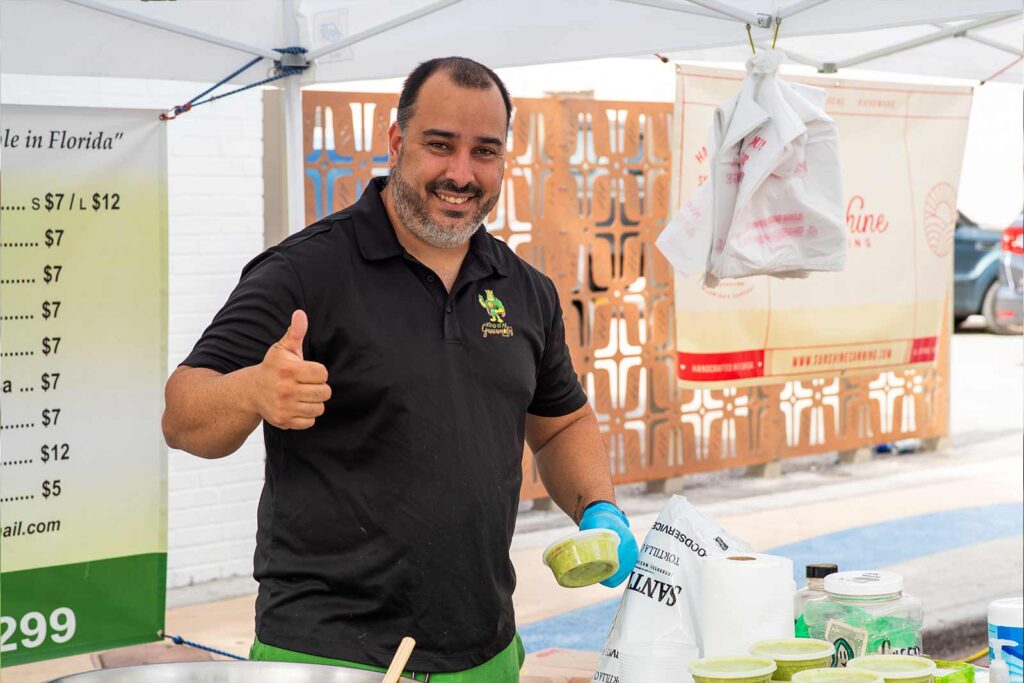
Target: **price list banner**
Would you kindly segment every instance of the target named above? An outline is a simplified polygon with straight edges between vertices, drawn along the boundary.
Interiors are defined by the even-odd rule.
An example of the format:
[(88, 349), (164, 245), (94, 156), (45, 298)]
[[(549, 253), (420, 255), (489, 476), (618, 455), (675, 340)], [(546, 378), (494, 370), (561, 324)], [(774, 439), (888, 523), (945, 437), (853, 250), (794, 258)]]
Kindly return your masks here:
[(0, 667), (155, 640), (164, 618), (166, 575), (166, 452), (160, 433), (162, 388), (166, 375), (166, 134), (154, 111), (5, 105), (0, 137), (3, 182), (0, 191), (0, 545)]

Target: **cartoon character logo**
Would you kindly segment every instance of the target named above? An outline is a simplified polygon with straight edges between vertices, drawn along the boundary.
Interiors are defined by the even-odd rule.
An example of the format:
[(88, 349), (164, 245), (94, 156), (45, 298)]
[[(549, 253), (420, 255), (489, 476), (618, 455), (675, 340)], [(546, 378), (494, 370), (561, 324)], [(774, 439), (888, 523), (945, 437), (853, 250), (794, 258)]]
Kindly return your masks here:
[(486, 289), (484, 295), (478, 294), (478, 301), (489, 317), (489, 321), (481, 324), (481, 332), (483, 337), (495, 336), (509, 338), (514, 336), (514, 328), (505, 322), (506, 312), (504, 304), (494, 294), (493, 290)]
[(482, 295), (478, 295), (478, 300), (480, 304), (487, 312), (490, 317), (490, 322), (495, 323), (502, 323), (506, 315), (506, 311), (502, 302), (494, 296), (493, 290), (485, 289), (486, 298)]

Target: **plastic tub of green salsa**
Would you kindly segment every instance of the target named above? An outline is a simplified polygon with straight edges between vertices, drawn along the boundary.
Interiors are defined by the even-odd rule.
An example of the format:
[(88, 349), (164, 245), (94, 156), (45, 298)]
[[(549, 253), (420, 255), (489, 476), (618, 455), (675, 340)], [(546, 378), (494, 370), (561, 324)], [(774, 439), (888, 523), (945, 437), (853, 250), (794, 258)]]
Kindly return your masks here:
[(793, 683), (885, 683), (881, 675), (871, 671), (863, 670), (836, 668), (817, 668), (794, 673), (791, 679)]
[(886, 683), (932, 683), (934, 674), (937, 668), (934, 662), (926, 658), (906, 655), (868, 655), (850, 660), (847, 664), (848, 669), (870, 671), (881, 675)]
[(689, 671), (696, 683), (722, 683), (726, 680), (730, 683), (766, 683), (771, 680), (772, 676), (776, 669), (776, 662), (769, 658), (750, 656), (746, 657), (720, 657), (700, 659), (690, 664)]
[(789, 638), (756, 642), (750, 649), (750, 654), (759, 657), (769, 658), (775, 661), (777, 667), (772, 677), (773, 681), (789, 681), (795, 673), (805, 670), (828, 667), (835, 653), (835, 646), (828, 641), (805, 638)]
[(619, 536), (610, 530), (594, 529), (572, 534), (553, 543), (543, 552), (544, 563), (551, 569), (560, 586), (572, 588), (586, 586), (601, 582), (614, 574), (619, 569), (618, 552)]

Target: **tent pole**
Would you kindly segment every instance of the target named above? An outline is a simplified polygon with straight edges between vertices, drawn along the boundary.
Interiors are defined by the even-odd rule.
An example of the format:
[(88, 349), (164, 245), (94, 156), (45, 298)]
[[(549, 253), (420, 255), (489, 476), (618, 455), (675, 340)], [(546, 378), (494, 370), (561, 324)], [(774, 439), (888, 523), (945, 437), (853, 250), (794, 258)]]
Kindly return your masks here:
[(720, 19), (725, 18), (715, 12), (696, 7), (680, 5), (672, 0), (617, 0), (618, 2), (643, 6), (689, 14)]
[(969, 40), (1018, 56), (1024, 56), (1024, 51), (1002, 43), (997, 41), (992, 40), (982, 36), (968, 34), (963, 37)]
[(305, 225), (302, 144), (302, 128), (301, 79), (296, 75), (283, 80), (282, 95), (282, 105), (284, 109), (284, 124), (281, 133), (284, 137), (284, 153), (286, 192), (286, 208), (288, 234), (292, 234), (302, 229)]
[(869, 52), (859, 56), (835, 62), (835, 69), (845, 68), (928, 44), (950, 37), (960, 32), (973, 30), (985, 26), (1002, 22), (1010, 18), (1019, 16), (1020, 12), (1013, 12), (952, 27), (915, 39), (896, 44), (892, 46)]
[(687, 0), (691, 3), (743, 22), (763, 28), (768, 28), (774, 19), (771, 15), (763, 14), (757, 14), (743, 11), (718, 0)]
[[(1017, 56), (1024, 56), (1024, 51), (1006, 44), (993, 40), (983, 36), (972, 35), (965, 32), (962, 36), (958, 36), (1008, 53)], [(950, 28), (949, 24), (933, 23), (932, 26), (942, 29)]]
[(778, 19), (785, 19), (803, 12), (814, 7), (828, 2), (830, 0), (802, 0), (779, 10), (776, 15)]
[(457, 3), (462, 0), (440, 0), (424, 7), (348, 37), (342, 40), (311, 52), (306, 56), (310, 63), (320, 57), (350, 46), (433, 13)]
[[(301, 88), (301, 75), (297, 74), (283, 79), (281, 103), (283, 108), (283, 125), (278, 134), (283, 136), (284, 160), (285, 201), (288, 233), (293, 234), (305, 227), (303, 142), (302, 138), (303, 128)], [(298, 27), (296, 21), (295, 0), (288, 0), (284, 3), (283, 28), (285, 41), (289, 45), (298, 45)]]
[(136, 14), (116, 7), (91, 0), (65, 0), (63, 1), (89, 9), (110, 14), (128, 20), (214, 44), (257, 56), (261, 56), (273, 60), (280, 60), (280, 53), (267, 49), (259, 48), (173, 24), (165, 21)]
[(667, 0), (617, 0), (621, 2), (645, 6), (720, 19), (730, 19), (764, 28), (769, 27), (774, 19), (768, 14), (756, 14), (743, 11), (716, 0), (686, 0), (691, 5), (696, 5), (709, 11), (700, 11), (699, 9)]
[[(788, 49), (776, 47), (775, 50), (783, 53), (786, 57), (794, 62), (812, 67), (819, 71), (824, 68), (824, 64), (812, 58), (799, 53), (795, 53)], [(766, 50), (772, 49), (770, 43), (757, 42), (757, 49)]]

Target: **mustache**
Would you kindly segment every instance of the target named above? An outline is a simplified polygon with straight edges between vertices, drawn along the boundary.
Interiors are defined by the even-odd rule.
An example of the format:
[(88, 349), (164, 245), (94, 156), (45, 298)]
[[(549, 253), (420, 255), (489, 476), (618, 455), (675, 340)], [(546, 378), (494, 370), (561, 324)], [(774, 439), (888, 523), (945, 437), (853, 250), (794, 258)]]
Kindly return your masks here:
[(473, 183), (469, 183), (461, 187), (457, 185), (451, 179), (442, 179), (429, 182), (426, 187), (429, 192), (436, 192), (440, 191), (455, 194), (471, 194), (474, 198), (478, 198), (482, 196), (483, 192), (481, 188)]

